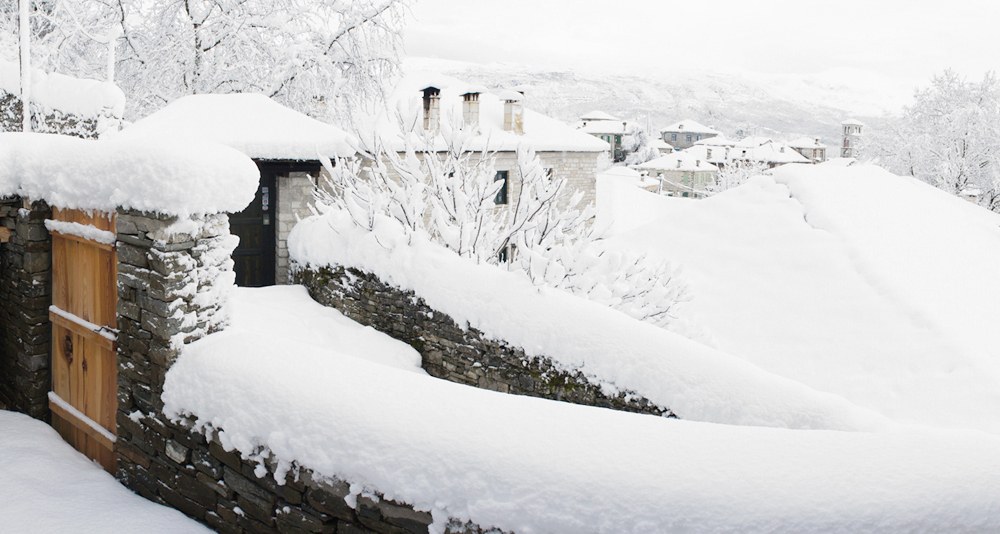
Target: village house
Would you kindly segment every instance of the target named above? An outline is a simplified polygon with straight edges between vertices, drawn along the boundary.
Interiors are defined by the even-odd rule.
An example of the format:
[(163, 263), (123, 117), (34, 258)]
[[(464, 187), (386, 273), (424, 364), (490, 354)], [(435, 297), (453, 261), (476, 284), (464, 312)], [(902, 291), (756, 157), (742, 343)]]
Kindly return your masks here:
[[(456, 79), (428, 73), (412, 73), (400, 81), (390, 99), (389, 111), (371, 118), (371, 137), (379, 138), (389, 148), (402, 153), (408, 146), (418, 152), (418, 157), (430, 152), (443, 152), (449, 149), (449, 138), (462, 131), (462, 150), (476, 154), (487, 154), (495, 158), (496, 180), (503, 180), (505, 185), (497, 196), (496, 205), (509, 206), (516, 204), (521, 187), (518, 175), (517, 149), (521, 147), (533, 149), (549, 176), (566, 180), (566, 197), (579, 192), (584, 205), (596, 203), (596, 175), (601, 157), (611, 149), (609, 144), (561, 121), (526, 108), (522, 92), (510, 90), (489, 91), (481, 87), (473, 86)], [(370, 133), (364, 133), (361, 138), (368, 139)]]
[(576, 124), (577, 129), (603, 140), (611, 146), (611, 153), (613, 162), (619, 162), (624, 160), (625, 156), (623, 148), (623, 138), (626, 134), (628, 127), (627, 123), (602, 111), (594, 110), (581, 116)]
[(287, 243), (288, 234), (299, 219), (309, 216), (317, 179), (321, 170), (320, 158), (352, 157), (355, 153), (344, 131), (286, 107), (263, 95), (255, 94), (208, 94), (182, 97), (149, 116), (131, 125), (116, 136), (123, 139), (148, 139), (165, 138), (195, 140), (228, 146), (242, 152), (256, 163), (260, 172), (260, 184), (254, 201), (244, 210), (230, 215), (231, 233), (240, 237), (240, 243), (233, 256), (238, 285), (254, 287), (288, 283), (289, 266)]
[(658, 192), (673, 196), (696, 198), (702, 198), (708, 195), (707, 188), (715, 183), (718, 170), (717, 165), (704, 160), (693, 154), (686, 151), (681, 151), (656, 158), (650, 161), (631, 166), (635, 169), (659, 180)]
[(771, 168), (790, 163), (814, 163), (786, 144), (763, 137), (747, 137), (737, 142), (735, 146), (731, 149), (729, 159), (733, 161), (741, 161), (761, 163)]
[(788, 146), (800, 153), (800, 154), (814, 163), (821, 163), (826, 161), (826, 145), (821, 143), (819, 138), (801, 137), (788, 143)]
[(720, 133), (716, 130), (689, 119), (684, 121), (678, 122), (660, 130), (661, 138), (676, 149), (681, 150), (691, 147), (697, 142), (701, 140), (720, 135)]

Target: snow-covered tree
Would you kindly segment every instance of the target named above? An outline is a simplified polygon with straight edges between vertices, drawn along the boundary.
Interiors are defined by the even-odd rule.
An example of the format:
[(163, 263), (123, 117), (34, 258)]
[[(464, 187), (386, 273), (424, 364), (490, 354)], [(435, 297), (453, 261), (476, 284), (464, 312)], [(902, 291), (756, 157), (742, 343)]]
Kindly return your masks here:
[(626, 165), (633, 165), (647, 162), (660, 156), (659, 150), (650, 144), (658, 137), (648, 134), (644, 129), (637, 127), (630, 127), (630, 131), (625, 137), (624, 145), (626, 154), (625, 159)]
[[(330, 183), (320, 189), (317, 208), (345, 210), (359, 227), (377, 234), (379, 225), (391, 220), (411, 236), (421, 235), (475, 262), (496, 265), (526, 274), (535, 284), (559, 288), (621, 310), (637, 318), (665, 326), (674, 318), (677, 305), (687, 300), (687, 290), (670, 263), (608, 250), (594, 227), (592, 206), (582, 206), (582, 194), (569, 194), (566, 179), (548, 174), (531, 148), (519, 147), (515, 167), (509, 170), (508, 183), (497, 179), (495, 153), (464, 150), (469, 133), (462, 130), (444, 131), (448, 148), (442, 152), (418, 151), (411, 147), (399, 154), (379, 148), (367, 151), (362, 159), (324, 162)], [(506, 193), (509, 203), (498, 204), (498, 196)]]
[(1000, 212), (1000, 87), (994, 74), (988, 74), (980, 81), (969, 81), (950, 70), (934, 77), (929, 87), (917, 91), (912, 105), (904, 109), (902, 116), (883, 131), (870, 136), (862, 149), (865, 156), (874, 159), (895, 173), (912, 176), (952, 193), (974, 197), (985, 208)]
[(744, 183), (750, 178), (764, 173), (768, 170), (768, 166), (762, 162), (746, 160), (733, 160), (720, 167), (715, 179), (715, 183), (706, 188), (709, 192), (714, 194), (734, 188)]

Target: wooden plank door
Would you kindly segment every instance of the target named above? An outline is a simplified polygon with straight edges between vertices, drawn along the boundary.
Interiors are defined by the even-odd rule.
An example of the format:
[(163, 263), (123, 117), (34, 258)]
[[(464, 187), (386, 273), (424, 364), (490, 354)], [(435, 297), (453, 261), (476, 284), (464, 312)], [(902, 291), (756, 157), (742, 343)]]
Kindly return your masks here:
[(49, 226), (52, 237), (52, 306), (49, 313), (52, 326), (52, 390), (49, 395), (53, 426), (67, 442), (111, 472), (115, 469), (113, 450), (116, 432), (117, 388), (116, 321), (117, 287), (117, 260), (113, 242), (115, 227), (114, 216), (97, 212), (89, 213), (55, 208)]
[(233, 255), (237, 286), (254, 287), (270, 286), (275, 284), (276, 248), (276, 213), (277, 203), (276, 174), (265, 166), (261, 166), (261, 175), (258, 191), (252, 203), (240, 213), (229, 215), (231, 234), (238, 236), (240, 241)]

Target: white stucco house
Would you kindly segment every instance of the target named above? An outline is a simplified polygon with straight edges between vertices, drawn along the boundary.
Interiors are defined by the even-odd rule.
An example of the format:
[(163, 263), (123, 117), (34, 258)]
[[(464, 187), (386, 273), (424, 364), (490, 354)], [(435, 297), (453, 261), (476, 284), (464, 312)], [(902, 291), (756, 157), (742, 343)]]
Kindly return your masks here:
[(604, 141), (610, 145), (612, 158), (616, 162), (623, 161), (625, 156), (623, 149), (623, 139), (628, 130), (628, 123), (602, 111), (596, 110), (581, 115), (574, 127)]
[(630, 166), (634, 169), (660, 181), (657, 191), (668, 195), (695, 198), (701, 198), (707, 196), (707, 188), (715, 183), (717, 174), (719, 169), (717, 165), (704, 160), (692, 153), (681, 151), (656, 158), (647, 162)]

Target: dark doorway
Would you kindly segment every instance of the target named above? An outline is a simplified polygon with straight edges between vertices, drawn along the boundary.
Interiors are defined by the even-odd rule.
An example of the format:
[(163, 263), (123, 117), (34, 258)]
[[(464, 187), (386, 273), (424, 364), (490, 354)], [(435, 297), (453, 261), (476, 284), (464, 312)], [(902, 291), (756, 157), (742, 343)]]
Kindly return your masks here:
[(277, 173), (265, 165), (259, 165), (261, 174), (259, 187), (253, 202), (240, 213), (230, 215), (230, 229), (232, 234), (239, 237), (240, 241), (233, 255), (236, 284), (243, 287), (259, 287), (275, 285), (275, 264), (277, 193), (276, 182)]

